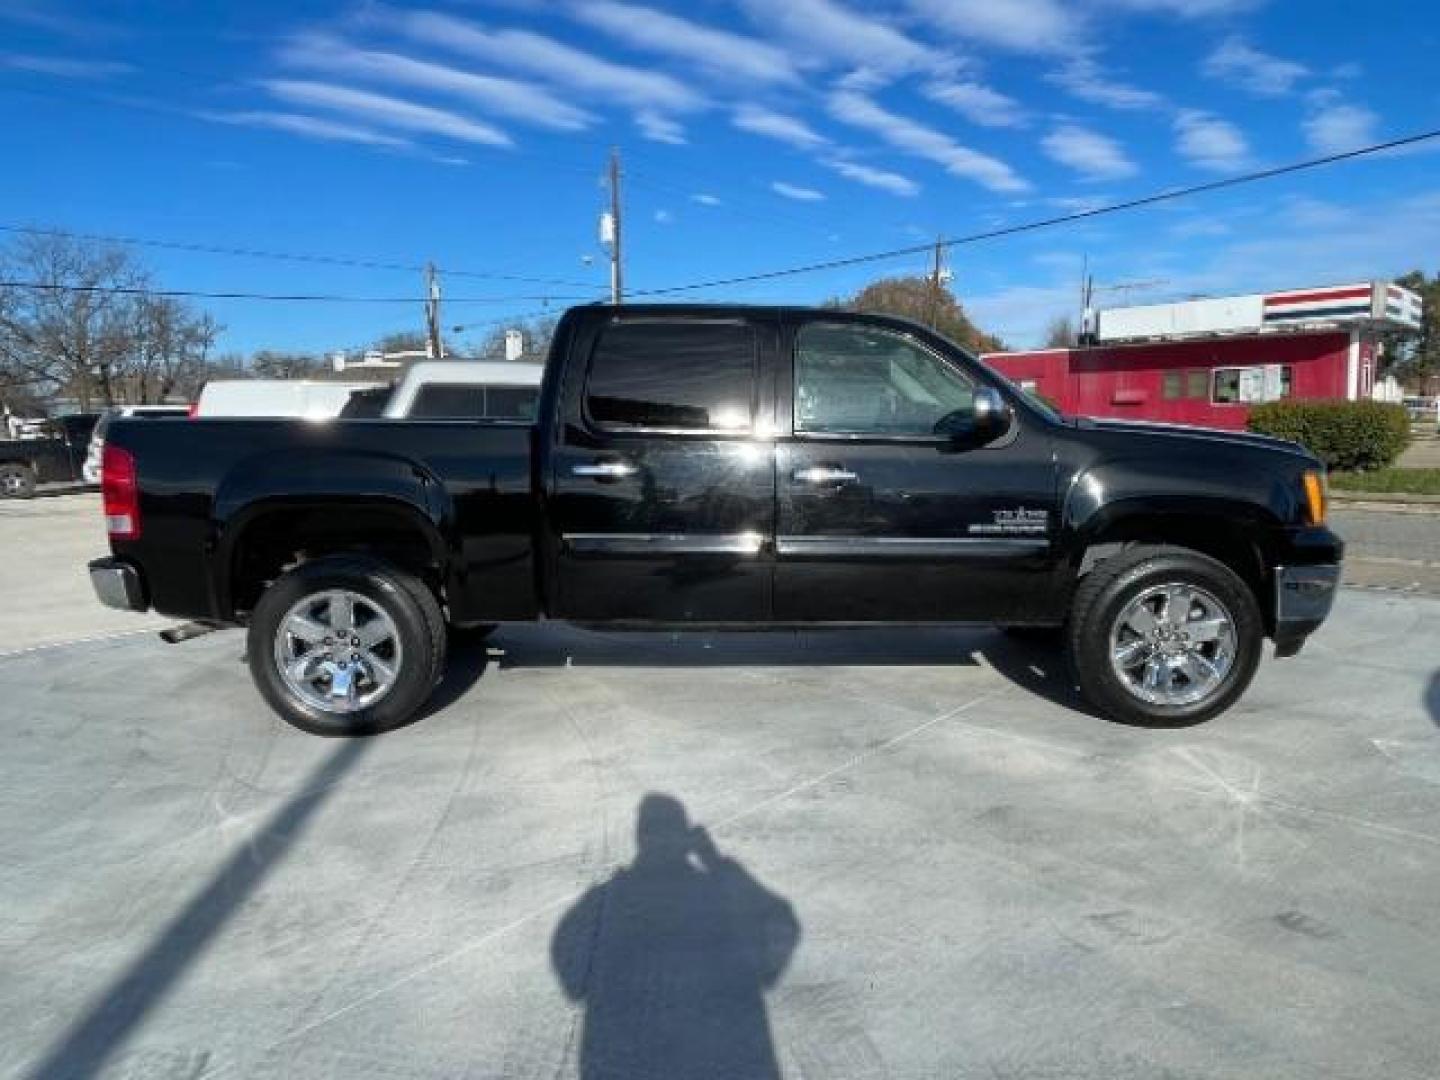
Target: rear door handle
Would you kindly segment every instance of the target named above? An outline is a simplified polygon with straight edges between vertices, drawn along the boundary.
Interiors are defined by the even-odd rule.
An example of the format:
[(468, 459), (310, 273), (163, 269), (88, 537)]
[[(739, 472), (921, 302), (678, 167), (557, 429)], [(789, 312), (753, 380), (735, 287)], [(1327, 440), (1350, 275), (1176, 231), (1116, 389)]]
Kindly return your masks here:
[(816, 484), (829, 483), (845, 483), (854, 481), (858, 479), (857, 474), (842, 467), (836, 466), (813, 466), (796, 470), (792, 475), (794, 480), (799, 482)]
[(602, 461), (585, 464), (577, 464), (572, 467), (573, 475), (602, 481), (622, 479), (637, 473), (637, 467), (627, 462), (619, 461)]

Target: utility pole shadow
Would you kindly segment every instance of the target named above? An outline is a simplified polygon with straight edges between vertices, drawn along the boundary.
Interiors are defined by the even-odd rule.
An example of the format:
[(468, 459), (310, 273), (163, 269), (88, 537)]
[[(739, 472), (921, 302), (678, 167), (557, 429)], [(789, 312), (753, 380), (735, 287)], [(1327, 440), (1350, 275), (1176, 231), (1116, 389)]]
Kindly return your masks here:
[(237, 850), (211, 880), (164, 929), (137, 960), (98, 995), (91, 1006), (24, 1075), (37, 1080), (82, 1080), (96, 1075), (145, 1020), (148, 1013), (161, 1002), (180, 977), (199, 958), (229, 920), (290, 851), (309, 822), (340, 781), (372, 744), (367, 739), (348, 739), (327, 756), (259, 830), (254, 839)]

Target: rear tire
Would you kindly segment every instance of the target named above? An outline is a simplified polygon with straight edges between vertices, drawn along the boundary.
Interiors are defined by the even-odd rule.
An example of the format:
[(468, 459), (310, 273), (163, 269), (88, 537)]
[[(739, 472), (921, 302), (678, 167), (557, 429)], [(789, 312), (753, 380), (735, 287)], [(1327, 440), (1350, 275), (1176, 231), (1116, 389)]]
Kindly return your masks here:
[(1085, 698), (1103, 714), (1119, 722), (1145, 726), (1182, 726), (1200, 723), (1222, 713), (1241, 696), (1253, 678), (1263, 648), (1264, 630), (1260, 609), (1252, 590), (1235, 572), (1215, 559), (1184, 548), (1141, 545), (1097, 565), (1082, 581), (1073, 601), (1066, 642), (1075, 677)]
[(31, 466), (21, 463), (9, 463), (0, 466), (0, 497), (24, 499), (32, 498), (35, 493), (37, 478), (35, 470)]
[(268, 704), (283, 720), (308, 733), (329, 736), (365, 735), (389, 730), (409, 722), (423, 706), (443, 674), (446, 650), (445, 626), (439, 604), (430, 589), (416, 577), (379, 560), (358, 556), (333, 556), (303, 564), (276, 581), (263, 593), (252, 614), (247, 637), (248, 660), (253, 680)]

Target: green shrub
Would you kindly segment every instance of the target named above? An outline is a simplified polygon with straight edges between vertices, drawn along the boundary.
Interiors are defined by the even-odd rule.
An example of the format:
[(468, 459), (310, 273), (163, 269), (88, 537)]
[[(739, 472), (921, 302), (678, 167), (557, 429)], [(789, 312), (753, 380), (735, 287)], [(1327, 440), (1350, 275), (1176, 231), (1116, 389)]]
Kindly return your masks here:
[(1403, 405), (1366, 401), (1320, 400), (1284, 400), (1253, 406), (1248, 423), (1250, 430), (1300, 443), (1322, 460), (1332, 470), (1364, 471), (1387, 467), (1395, 461), (1408, 444), (1410, 437), (1408, 417)]

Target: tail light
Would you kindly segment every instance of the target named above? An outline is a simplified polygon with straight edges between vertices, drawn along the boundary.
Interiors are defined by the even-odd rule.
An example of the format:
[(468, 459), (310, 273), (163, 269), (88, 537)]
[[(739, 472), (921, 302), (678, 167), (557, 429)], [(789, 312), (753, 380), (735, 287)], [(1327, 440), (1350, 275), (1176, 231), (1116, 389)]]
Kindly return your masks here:
[(199, 402), (198, 399), (189, 404), (187, 412), (187, 419), (194, 419), (198, 417), (199, 413)]
[(141, 523), (136, 465), (134, 457), (129, 451), (107, 442), (103, 450), (101, 473), (102, 500), (107, 532), (112, 539), (135, 540), (141, 536)]

